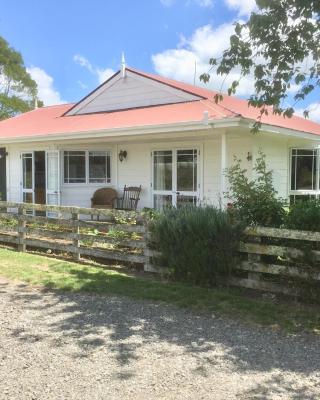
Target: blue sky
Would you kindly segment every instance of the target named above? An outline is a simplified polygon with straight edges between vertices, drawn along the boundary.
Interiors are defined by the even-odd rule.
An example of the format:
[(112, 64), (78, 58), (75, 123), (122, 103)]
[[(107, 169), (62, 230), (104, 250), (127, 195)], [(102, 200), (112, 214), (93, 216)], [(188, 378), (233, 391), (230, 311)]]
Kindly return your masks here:
[[(233, 30), (232, 23), (238, 19), (245, 20), (254, 7), (254, 0), (120, 0), (113, 1), (105, 0), (55, 0), (16, 0), (14, 1), (2, 1), (0, 17), (0, 34), (16, 49), (22, 53), (26, 65), (39, 87), (40, 98), (48, 105), (57, 103), (78, 101), (119, 68), (122, 50), (124, 51), (128, 65), (142, 70), (156, 73), (192, 83), (194, 78), (195, 60), (197, 65), (197, 76), (208, 69), (207, 61), (213, 56), (219, 56), (228, 44), (228, 39)], [(246, 96), (252, 92), (252, 81), (249, 77), (240, 83), (239, 95)], [(221, 77), (212, 79), (211, 87), (221, 89)], [(230, 76), (227, 80), (232, 81), (235, 76)]]

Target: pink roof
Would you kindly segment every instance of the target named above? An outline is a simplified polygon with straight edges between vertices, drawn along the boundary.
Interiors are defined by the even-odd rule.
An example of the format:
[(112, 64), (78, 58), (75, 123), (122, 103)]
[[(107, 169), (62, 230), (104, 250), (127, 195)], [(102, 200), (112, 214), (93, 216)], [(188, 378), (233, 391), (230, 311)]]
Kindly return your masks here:
[[(255, 120), (258, 115), (258, 110), (248, 106), (247, 101), (235, 97), (225, 96), (222, 102), (216, 105), (213, 99), (215, 92), (202, 88), (154, 75), (127, 68), (130, 71), (174, 87), (203, 97), (205, 99), (191, 102), (155, 106), (103, 113), (69, 116), (63, 116), (74, 104), (68, 104), (45, 107), (34, 110), (0, 122), (0, 138), (6, 138), (33, 137), (46, 135), (65, 134), (122, 128), (137, 127), (167, 124), (195, 122), (201, 122), (203, 118), (203, 112), (208, 111), (210, 120), (218, 120), (239, 117)], [(264, 117), (262, 123), (295, 130), (320, 135), (320, 124), (299, 117), (285, 118), (270, 114)]]

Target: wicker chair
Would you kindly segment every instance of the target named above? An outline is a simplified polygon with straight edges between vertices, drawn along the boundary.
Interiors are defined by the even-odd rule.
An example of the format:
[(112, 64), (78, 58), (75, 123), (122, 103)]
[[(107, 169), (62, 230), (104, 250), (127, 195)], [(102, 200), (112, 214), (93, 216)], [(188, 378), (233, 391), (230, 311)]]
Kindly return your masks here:
[[(94, 192), (93, 196), (91, 199), (91, 208), (111, 209), (114, 208), (114, 203), (117, 198), (117, 193), (115, 189), (109, 188), (100, 188)], [(91, 216), (91, 219), (93, 219), (93, 216)], [(97, 219), (99, 219), (99, 216), (97, 216)]]
[(138, 187), (132, 187), (134, 186), (127, 187), (125, 184), (122, 197), (118, 198), (117, 199), (117, 209), (130, 211), (134, 210), (134, 212), (137, 208), (138, 203), (140, 199), (141, 188), (142, 189), (141, 185)]

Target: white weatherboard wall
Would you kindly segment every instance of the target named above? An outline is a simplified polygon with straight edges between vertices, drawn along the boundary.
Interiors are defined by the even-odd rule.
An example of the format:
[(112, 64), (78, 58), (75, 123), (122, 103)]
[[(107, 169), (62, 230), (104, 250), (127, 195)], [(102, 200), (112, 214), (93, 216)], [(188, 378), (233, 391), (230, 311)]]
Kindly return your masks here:
[(63, 183), (63, 151), (60, 152), (60, 163), (61, 201), (61, 205), (76, 205), (84, 207), (90, 206), (90, 200), (94, 191), (101, 186), (105, 186), (116, 187), (116, 155), (115, 151), (116, 147), (114, 144), (107, 143), (89, 144), (83, 144), (79, 145), (75, 140), (75, 144), (65, 144), (47, 143), (18, 144), (6, 146), (8, 152), (7, 163), (7, 199), (14, 202), (18, 202), (22, 201), (21, 189), (22, 175), (22, 169), (20, 155), (24, 152), (55, 150), (106, 150), (110, 150), (112, 154), (111, 159), (111, 175), (112, 183), (109, 185), (93, 184), (69, 184), (67, 185)]
[[(118, 164), (118, 187), (122, 189), (125, 184), (138, 185), (142, 184), (142, 190), (140, 207), (150, 207), (152, 203), (152, 190), (151, 186), (152, 178), (152, 162), (151, 153), (155, 150), (167, 150), (183, 148), (196, 148), (200, 150), (199, 166), (200, 172), (200, 202), (207, 204), (220, 204), (222, 194), (220, 189), (221, 175), (221, 139), (218, 137), (214, 139), (208, 139), (196, 141), (176, 141), (163, 143), (133, 144), (118, 145), (118, 149), (126, 150), (128, 154), (127, 160)], [(230, 138), (227, 142), (227, 165), (232, 165), (234, 154), (243, 159), (245, 168), (249, 166), (246, 159), (248, 151), (252, 150), (252, 140), (249, 138)]]
[[(139, 204), (139, 208), (148, 207), (152, 206), (152, 190), (151, 186), (152, 178), (152, 161), (151, 154), (153, 150), (184, 148), (198, 148), (201, 152), (199, 161), (200, 177), (200, 192), (202, 200), (209, 203), (217, 202), (218, 197), (220, 174), (220, 143), (218, 138), (213, 140), (191, 141), (182, 141), (159, 143), (138, 143), (112, 144), (104, 142), (93, 144), (59, 144), (47, 143), (27, 145), (25, 144), (7, 146), (9, 154), (7, 159), (8, 165), (8, 199), (12, 201), (21, 201), (21, 190), (22, 172), (20, 155), (22, 152), (37, 151), (43, 151), (51, 149), (61, 150), (60, 156), (61, 162), (61, 205), (76, 205), (86, 207), (90, 206), (90, 200), (94, 191), (99, 187), (106, 186), (115, 187), (121, 195), (124, 185), (142, 185), (141, 200)], [(112, 172), (111, 170), (112, 182), (110, 185), (90, 184), (63, 184), (63, 150), (98, 150), (110, 150), (112, 154)], [(121, 149), (126, 150), (128, 154), (127, 159), (121, 163), (118, 159), (118, 154)]]
[[(60, 180), (61, 184), (61, 205), (76, 205), (82, 207), (91, 207), (91, 199), (95, 190), (102, 187), (108, 187), (117, 188), (117, 175), (116, 177), (117, 161), (116, 146), (117, 145), (105, 142), (104, 143), (75, 145), (71, 144), (64, 145), (60, 144), (56, 147), (61, 151), (60, 155), (61, 163), (61, 176)], [(86, 184), (64, 184), (63, 163), (63, 150), (67, 151), (80, 150), (84, 151), (86, 150), (111, 151), (111, 184), (105, 184), (96, 183)]]
[(288, 171), (289, 165), (289, 154), (288, 139), (284, 137), (275, 138), (267, 137), (259, 133), (254, 136), (254, 143), (253, 164), (259, 155), (259, 149), (266, 155), (267, 166), (269, 170), (272, 170), (273, 174), (273, 181), (274, 187), (278, 193), (279, 197), (283, 198), (287, 198), (288, 194), (288, 185), (289, 175)]
[(123, 150), (127, 150), (127, 159), (122, 162), (118, 161), (117, 176), (118, 174), (118, 188), (121, 190), (126, 185), (137, 186), (141, 185), (142, 189), (138, 206), (140, 208), (147, 207), (151, 207), (151, 172), (152, 168), (151, 161), (152, 144), (124, 144), (122, 145), (118, 145), (118, 151)]
[[(121, 195), (124, 185), (142, 185), (141, 201), (138, 208), (148, 207), (152, 206), (152, 161), (151, 154), (153, 150), (163, 150), (183, 148), (198, 148), (200, 152), (199, 166), (200, 170), (200, 197), (202, 203), (219, 205), (222, 197), (221, 188), (221, 135), (212, 135), (212, 138), (194, 140), (189, 138), (185, 140), (174, 138), (160, 142), (151, 142), (150, 138), (148, 143), (128, 142), (115, 144), (106, 140), (96, 143), (81, 143), (68, 141), (69, 144), (49, 142), (26, 144), (12, 144), (6, 146), (8, 152), (7, 163), (7, 193), (9, 201), (21, 201), (21, 190), (22, 172), (20, 156), (21, 152), (53, 150), (61, 150), (61, 205), (76, 205), (86, 207), (90, 206), (90, 200), (96, 188), (109, 186), (117, 189)], [(289, 175), (289, 152), (291, 147), (318, 146), (316, 142), (297, 139), (292, 140), (285, 136), (271, 137), (261, 133), (253, 136), (247, 132), (239, 133), (235, 131), (226, 134), (227, 158), (226, 162), (227, 166), (232, 166), (234, 154), (242, 160), (242, 166), (248, 170), (249, 175), (251, 175), (252, 167), (260, 149), (266, 154), (269, 168), (273, 170), (275, 187), (281, 197), (288, 197)], [(63, 150), (111, 150), (112, 181), (111, 185), (91, 184), (63, 184)], [(128, 154), (127, 159), (121, 163), (118, 159), (119, 150), (126, 150)], [(252, 161), (247, 160), (248, 152), (254, 156)]]
[[(250, 178), (252, 174), (252, 161), (247, 161), (248, 153), (252, 154), (253, 146), (253, 142), (252, 135), (247, 133), (236, 136), (232, 134), (226, 135), (226, 168), (233, 166), (235, 162), (234, 157), (241, 160), (241, 167), (247, 170), (248, 177)], [(221, 154), (222, 138), (219, 138), (216, 143), (217, 148), (216, 151), (216, 157), (214, 161), (214, 174), (213, 176), (206, 171), (206, 172), (213, 180), (214, 185), (213, 188), (213, 193), (208, 196), (213, 204), (218, 205), (225, 204), (224, 198), (229, 190), (228, 180), (225, 178), (225, 190), (222, 194), (221, 185), (222, 176), (221, 165)], [(212, 188), (212, 184), (207, 187)], [(207, 170), (211, 171), (211, 167)]]
[(253, 136), (254, 144), (253, 163), (257, 156), (260, 149), (266, 156), (267, 165), (268, 169), (273, 171), (273, 183), (276, 190), (281, 198), (287, 199), (289, 195), (290, 175), (290, 148), (296, 147), (300, 148), (311, 147), (315, 148), (320, 145), (318, 142), (310, 140), (295, 138), (291, 138), (288, 136), (278, 136), (259, 133)]
[(206, 204), (217, 204), (219, 200), (220, 182), (220, 168), (221, 156), (220, 151), (221, 147), (219, 138), (212, 140), (207, 140), (203, 142), (203, 149), (201, 158), (203, 165), (203, 202)]
[[(151, 185), (152, 181), (152, 152), (156, 150), (170, 150), (182, 148), (198, 148), (202, 152), (203, 142), (199, 143), (192, 141), (176, 141), (171, 143), (165, 142), (166, 143), (126, 144), (121, 147), (119, 144), (118, 149), (123, 148), (128, 152), (128, 156), (126, 160), (121, 163), (118, 163), (118, 187), (122, 189), (124, 185), (142, 185), (141, 199), (139, 204), (139, 208), (147, 207), (151, 207), (152, 203), (152, 189)], [(200, 161), (199, 166), (201, 172), (202, 170), (202, 157), (200, 154)]]

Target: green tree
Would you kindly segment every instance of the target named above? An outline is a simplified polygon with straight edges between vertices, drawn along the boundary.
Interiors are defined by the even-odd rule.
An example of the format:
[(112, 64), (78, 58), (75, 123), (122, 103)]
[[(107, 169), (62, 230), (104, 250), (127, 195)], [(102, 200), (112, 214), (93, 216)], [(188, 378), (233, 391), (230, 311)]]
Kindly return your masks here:
[[(232, 82), (228, 90), (229, 95), (236, 93), (237, 88), (242, 77), (253, 73), (255, 90), (248, 100), (250, 105), (259, 108), (259, 118), (255, 125), (255, 130), (260, 129), (262, 116), (270, 112), (270, 105), (273, 109), (272, 112), (287, 117), (292, 117), (297, 102), (304, 100), (310, 93), (320, 86), (320, 0), (256, 0), (257, 11), (252, 13), (247, 23), (235, 23), (235, 33), (230, 37), (230, 47), (223, 52), (221, 59), (210, 59), (210, 63), (218, 75), (227, 75), (236, 69), (240, 70), (239, 79)], [(293, 94), (294, 102), (288, 106), (287, 101), (289, 90)], [(210, 78), (210, 71), (200, 77), (206, 83)], [(223, 98), (219, 92), (214, 100), (219, 101)], [(308, 112), (306, 109), (303, 115), (308, 116)]]
[(35, 82), (27, 71), (20, 53), (13, 49), (4, 38), (0, 37), (0, 120), (2, 120), (13, 116), (19, 113), (31, 110), (34, 106), (37, 95), (37, 86)]

